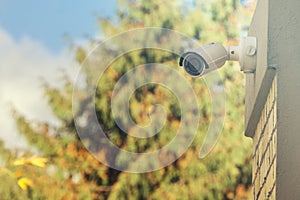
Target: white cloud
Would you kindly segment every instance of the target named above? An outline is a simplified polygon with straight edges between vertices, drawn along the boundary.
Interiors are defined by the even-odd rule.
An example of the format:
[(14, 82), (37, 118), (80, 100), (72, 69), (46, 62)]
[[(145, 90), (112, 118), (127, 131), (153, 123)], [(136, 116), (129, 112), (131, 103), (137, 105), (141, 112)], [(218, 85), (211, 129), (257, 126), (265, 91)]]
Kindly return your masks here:
[(62, 74), (61, 71), (63, 69), (74, 78), (78, 68), (72, 61), (72, 57), (71, 53), (67, 51), (63, 51), (59, 53), (54, 53), (50, 51), (42, 44), (28, 37), (24, 37), (19, 41), (14, 40), (5, 30), (0, 28), (0, 108), (2, 108), (0, 112), (0, 138), (5, 140), (7, 146), (14, 148), (15, 147), (22, 148), (26, 146), (24, 140), (17, 133), (16, 127), (14, 125), (14, 121), (9, 113), (8, 103), (12, 103), (16, 108), (20, 112), (30, 119), (37, 119), (41, 121), (49, 121), (55, 124), (59, 123), (52, 113), (43, 95), (43, 91), (41, 87), (41, 78), (48, 82), (53, 86), (59, 86), (59, 78)]

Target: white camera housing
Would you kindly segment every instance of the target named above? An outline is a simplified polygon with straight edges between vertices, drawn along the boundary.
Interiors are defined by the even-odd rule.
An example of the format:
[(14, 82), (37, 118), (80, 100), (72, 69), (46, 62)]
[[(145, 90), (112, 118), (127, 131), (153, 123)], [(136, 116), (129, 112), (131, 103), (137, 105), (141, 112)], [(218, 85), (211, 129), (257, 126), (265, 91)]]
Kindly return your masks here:
[(194, 77), (198, 77), (203, 75), (209, 72), (217, 69), (223, 66), (227, 60), (235, 61), (239, 61), (241, 67), (241, 71), (245, 73), (254, 73), (256, 66), (256, 53), (257, 43), (255, 37), (246, 37), (241, 40), (240, 46), (233, 46), (225, 47), (220, 44), (216, 42), (213, 42), (206, 45), (190, 51), (188, 51), (181, 55), (179, 63), (190, 76)]

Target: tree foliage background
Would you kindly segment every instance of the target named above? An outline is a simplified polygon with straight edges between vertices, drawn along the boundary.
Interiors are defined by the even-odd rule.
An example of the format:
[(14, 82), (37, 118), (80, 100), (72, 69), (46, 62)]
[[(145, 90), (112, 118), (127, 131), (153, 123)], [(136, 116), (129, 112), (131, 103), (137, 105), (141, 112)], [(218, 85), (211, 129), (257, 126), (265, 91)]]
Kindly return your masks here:
[[(72, 79), (63, 74), (65, 83), (63, 88), (52, 88), (45, 83), (45, 97), (57, 118), (62, 122), (62, 126), (58, 128), (44, 122), (27, 120), (19, 111), (13, 111), (19, 131), (26, 139), (31, 149), (25, 152), (6, 149), (4, 143), (0, 142), (0, 154), (2, 162), (0, 170), (0, 199), (142, 199), (249, 199), (251, 195), (251, 141), (243, 136), (244, 82), (243, 75), (234, 63), (228, 63), (220, 72), (226, 91), (226, 116), (223, 131), (217, 144), (211, 153), (204, 159), (198, 159), (198, 153), (211, 118), (210, 113), (210, 96), (203, 80), (185, 77), (191, 82), (201, 104), (201, 120), (196, 138), (191, 146), (185, 154), (170, 166), (154, 172), (141, 174), (133, 174), (121, 172), (110, 168), (97, 161), (84, 147), (76, 133), (72, 113), (72, 92), (73, 86)], [(196, 39), (202, 44), (212, 41), (228, 44), (237, 44), (241, 29), (241, 24), (248, 23), (253, 9), (243, 7), (238, 0), (212, 0), (208, 2), (196, 1), (192, 4), (186, 4), (182, 1), (176, 0), (172, 1), (120, 0), (115, 20), (99, 18), (98, 25), (105, 39), (128, 29), (147, 27), (162, 27), (178, 31)], [(165, 52), (148, 49), (129, 53), (116, 60), (106, 72), (99, 82), (96, 95), (96, 110), (98, 118), (104, 129), (110, 130), (110, 140), (120, 147), (127, 150), (144, 152), (166, 144), (173, 136), (180, 123), (180, 110), (178, 102), (171, 92), (160, 86), (151, 84), (139, 88), (130, 99), (130, 111), (133, 119), (139, 124), (146, 124), (150, 121), (147, 115), (150, 106), (157, 103), (164, 105), (168, 115), (167, 124), (157, 137), (146, 140), (139, 140), (129, 137), (116, 126), (110, 111), (110, 99), (112, 90), (115, 84), (121, 76), (133, 67), (145, 63), (162, 63), (177, 67), (178, 57)], [(89, 48), (78, 46), (72, 46), (76, 52), (76, 61), (81, 64), (87, 54), (99, 41), (91, 39)], [(77, 115), (85, 116), (88, 121), (89, 113), (78, 111)], [(87, 78), (94, 75), (92, 71), (84, 71)], [(85, 90), (74, 95), (83, 96)], [(83, 106), (88, 99), (82, 99), (81, 103)], [(109, 54), (109, 50), (103, 53)]]

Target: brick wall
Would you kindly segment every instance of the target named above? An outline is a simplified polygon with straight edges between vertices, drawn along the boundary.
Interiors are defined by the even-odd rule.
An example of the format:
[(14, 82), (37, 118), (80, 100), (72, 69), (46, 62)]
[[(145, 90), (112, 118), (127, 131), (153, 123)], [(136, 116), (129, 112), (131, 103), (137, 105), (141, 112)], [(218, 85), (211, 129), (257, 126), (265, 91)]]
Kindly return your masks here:
[(277, 129), (277, 105), (276, 101), (277, 93), (277, 78), (275, 77), (272, 84), (269, 94), (265, 102), (264, 109), (262, 110), (259, 122), (256, 128), (255, 134), (253, 138), (253, 166), (252, 173), (253, 195), (253, 199), (257, 200), (264, 199), (276, 199), (276, 171)]

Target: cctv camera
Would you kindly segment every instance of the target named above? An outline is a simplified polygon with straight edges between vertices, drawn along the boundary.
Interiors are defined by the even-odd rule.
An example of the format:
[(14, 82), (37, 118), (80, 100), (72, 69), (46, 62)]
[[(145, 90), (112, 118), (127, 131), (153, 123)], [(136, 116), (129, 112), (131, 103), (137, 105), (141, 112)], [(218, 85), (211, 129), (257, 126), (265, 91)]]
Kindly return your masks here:
[(227, 60), (235, 61), (239, 61), (241, 66), (241, 70), (247, 73), (252, 73), (255, 71), (256, 61), (256, 37), (247, 37), (242, 39), (240, 46), (235, 46), (225, 47), (215, 41), (199, 48), (189, 51), (188, 51), (181, 55), (179, 63), (190, 76), (195, 77), (201, 76), (209, 72), (217, 69), (223, 66)]

